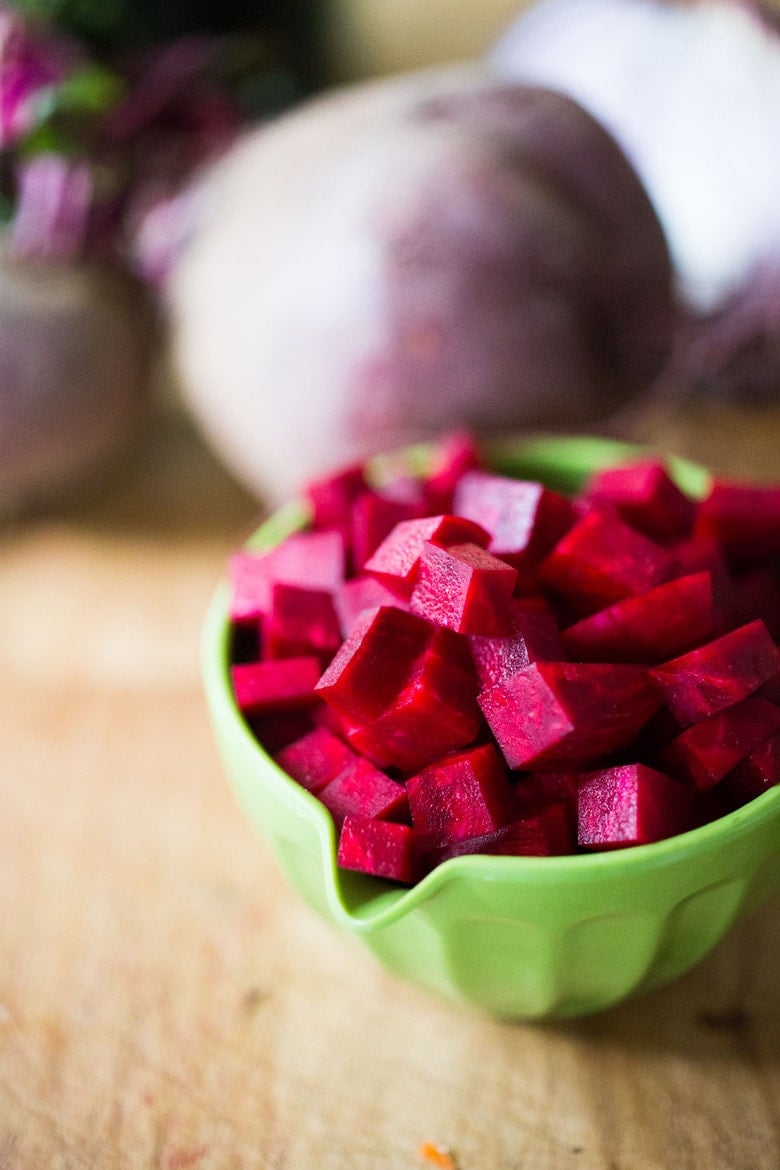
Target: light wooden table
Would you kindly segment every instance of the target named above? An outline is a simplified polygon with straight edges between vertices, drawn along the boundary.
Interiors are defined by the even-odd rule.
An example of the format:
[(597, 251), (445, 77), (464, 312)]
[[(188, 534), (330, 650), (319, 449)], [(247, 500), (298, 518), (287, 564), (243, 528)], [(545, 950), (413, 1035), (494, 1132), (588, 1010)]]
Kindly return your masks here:
[[(185, 426), (163, 420), (106, 491), (88, 504), (9, 528), (0, 539), (0, 1166), (4, 1170), (251, 1170), (413, 1170), (424, 1166), (422, 1142), (452, 1150), (458, 1170), (776, 1170), (780, 1162), (780, 901), (736, 929), (707, 961), (674, 986), (593, 1018), (557, 1027), (501, 1024), (441, 1004), (385, 975), (356, 943), (334, 933), (294, 899), (233, 803), (211, 740), (200, 689), (197, 658), (200, 623), (226, 555), (254, 526), (259, 510), (211, 461)], [(690, 455), (707, 454), (724, 470), (778, 473), (778, 415), (737, 426), (716, 415), (665, 430), (664, 441)]]

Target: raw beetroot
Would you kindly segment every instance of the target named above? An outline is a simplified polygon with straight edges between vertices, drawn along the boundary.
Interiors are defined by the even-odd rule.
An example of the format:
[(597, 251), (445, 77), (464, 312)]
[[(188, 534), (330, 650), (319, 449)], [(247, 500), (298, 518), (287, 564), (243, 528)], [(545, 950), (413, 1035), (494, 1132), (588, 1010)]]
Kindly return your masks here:
[(656, 711), (660, 702), (653, 693), (646, 670), (636, 665), (538, 662), (533, 664), (479, 695), (480, 707), (509, 767), (525, 770), (553, 769), (588, 765), (628, 744)]
[(568, 627), (563, 633), (563, 644), (571, 658), (595, 662), (635, 662), (660, 663), (699, 645), (710, 637), (714, 630), (714, 610), (712, 580), (708, 571), (675, 579), (639, 595), (624, 599)]
[(485, 547), (489, 540), (489, 534), (482, 527), (467, 520), (447, 515), (436, 515), (399, 523), (364, 564), (367, 573), (403, 597), (410, 597), (416, 582), (421, 556), (426, 545), (442, 548), (446, 548), (454, 544), (470, 543)]
[[(750, 556), (728, 522), (722, 485), (700, 504), (682, 493), (663, 465), (655, 461), (593, 476), (582, 496), (569, 501), (539, 484), (509, 479), (478, 467), (476, 444), (460, 433), (441, 442), (429, 479), (390, 478), (378, 485), (357, 465), (311, 487), (311, 526), (267, 552), (240, 552), (231, 559), (231, 678), (236, 701), (250, 729), (288, 775), (322, 803), (337, 825), (341, 867), (409, 884), (450, 858), (476, 853), (539, 857), (647, 844), (693, 828), (759, 797), (780, 780), (780, 652), (762, 617), (777, 579), (771, 535)], [(752, 520), (764, 499), (772, 533), (774, 495), (745, 489)], [(740, 496), (738, 485), (729, 485), (728, 502)], [(392, 516), (401, 518), (378, 538)]]
[(696, 504), (678, 488), (661, 461), (648, 461), (625, 466), (601, 469), (592, 475), (585, 486), (585, 495), (592, 500), (611, 503), (628, 523), (658, 542), (664, 543), (690, 535), (696, 515)]
[(780, 670), (780, 653), (762, 621), (756, 620), (680, 657), (654, 668), (650, 674), (665, 704), (682, 726), (688, 726), (740, 702), (777, 675)]
[(694, 795), (687, 787), (664, 774), (641, 764), (620, 766), (583, 775), (579, 784), (578, 805), (579, 844), (592, 848), (609, 849), (657, 841), (688, 828)]
[(507, 629), (506, 613), (517, 578), (516, 569), (474, 544), (462, 544), (441, 548), (427, 541), (420, 555), (418, 578), (410, 599), (410, 610), (437, 624), (463, 634), (494, 635), (503, 633)]

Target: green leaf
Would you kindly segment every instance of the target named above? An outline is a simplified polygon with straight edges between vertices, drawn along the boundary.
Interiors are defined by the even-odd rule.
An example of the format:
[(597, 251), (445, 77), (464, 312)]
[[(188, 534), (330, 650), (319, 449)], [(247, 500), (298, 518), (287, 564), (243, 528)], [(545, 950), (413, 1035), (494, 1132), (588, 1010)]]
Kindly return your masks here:
[(10, 195), (0, 192), (0, 225), (7, 226), (13, 219), (15, 208), (14, 200)]
[(16, 154), (22, 161), (41, 154), (55, 154), (68, 158), (75, 158), (83, 156), (84, 152), (82, 145), (78, 139), (52, 123), (45, 123), (32, 129), (18, 145), (16, 149)]
[(60, 115), (94, 115), (103, 113), (117, 104), (123, 95), (125, 87), (121, 79), (111, 71), (97, 64), (88, 64), (67, 77), (56, 86), (47, 87), (35, 97), (34, 106), (36, 125), (41, 125)]

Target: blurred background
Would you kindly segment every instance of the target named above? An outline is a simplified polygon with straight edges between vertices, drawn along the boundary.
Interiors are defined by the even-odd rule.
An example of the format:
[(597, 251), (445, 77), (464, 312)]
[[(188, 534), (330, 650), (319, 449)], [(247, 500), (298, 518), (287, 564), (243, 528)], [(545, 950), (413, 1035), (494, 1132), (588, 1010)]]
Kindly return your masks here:
[[(125, 0), (19, 0), (0, 5), (0, 484), (8, 517), (91, 494), (119, 462), (129, 472), (164, 412), (264, 508), (297, 490), (307, 478), (355, 457), (430, 435), (454, 422), (487, 434), (514, 429), (591, 429), (652, 442), (718, 464), (746, 443), (761, 475), (774, 474), (780, 345), (778, 162), (778, 31), (776, 5), (642, 0), (487, 0), (477, 7), (453, 0), (247, 0), (156, 3)], [(607, 150), (623, 193), (610, 202), (595, 176)], [(556, 93), (547, 111), (529, 114), (529, 86), (542, 84)], [(571, 100), (597, 120), (600, 133), (579, 126)]]

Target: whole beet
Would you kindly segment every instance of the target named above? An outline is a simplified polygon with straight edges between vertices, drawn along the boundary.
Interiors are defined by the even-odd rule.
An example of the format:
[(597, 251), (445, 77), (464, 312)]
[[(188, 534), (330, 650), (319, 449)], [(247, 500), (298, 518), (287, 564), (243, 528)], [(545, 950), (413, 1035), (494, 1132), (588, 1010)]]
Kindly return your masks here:
[(462, 424), (486, 435), (531, 426), (576, 426), (603, 418), (645, 388), (657, 374), (669, 351), (673, 318), (670, 262), (661, 228), (636, 175), (607, 133), (573, 101), (551, 90), (496, 82), (476, 69), (435, 70), (323, 96), (249, 136), (205, 179), (198, 193), (201, 222), (169, 282), (174, 351), (186, 397), (208, 436), (236, 474), (263, 496), (284, 497), (310, 477), (345, 462)]
[(146, 413), (150, 356), (150, 310), (135, 283), (119, 271), (91, 265), (32, 263), (12, 257), (5, 240), (0, 240), (0, 518), (52, 503), (85, 487), (128, 447)]

